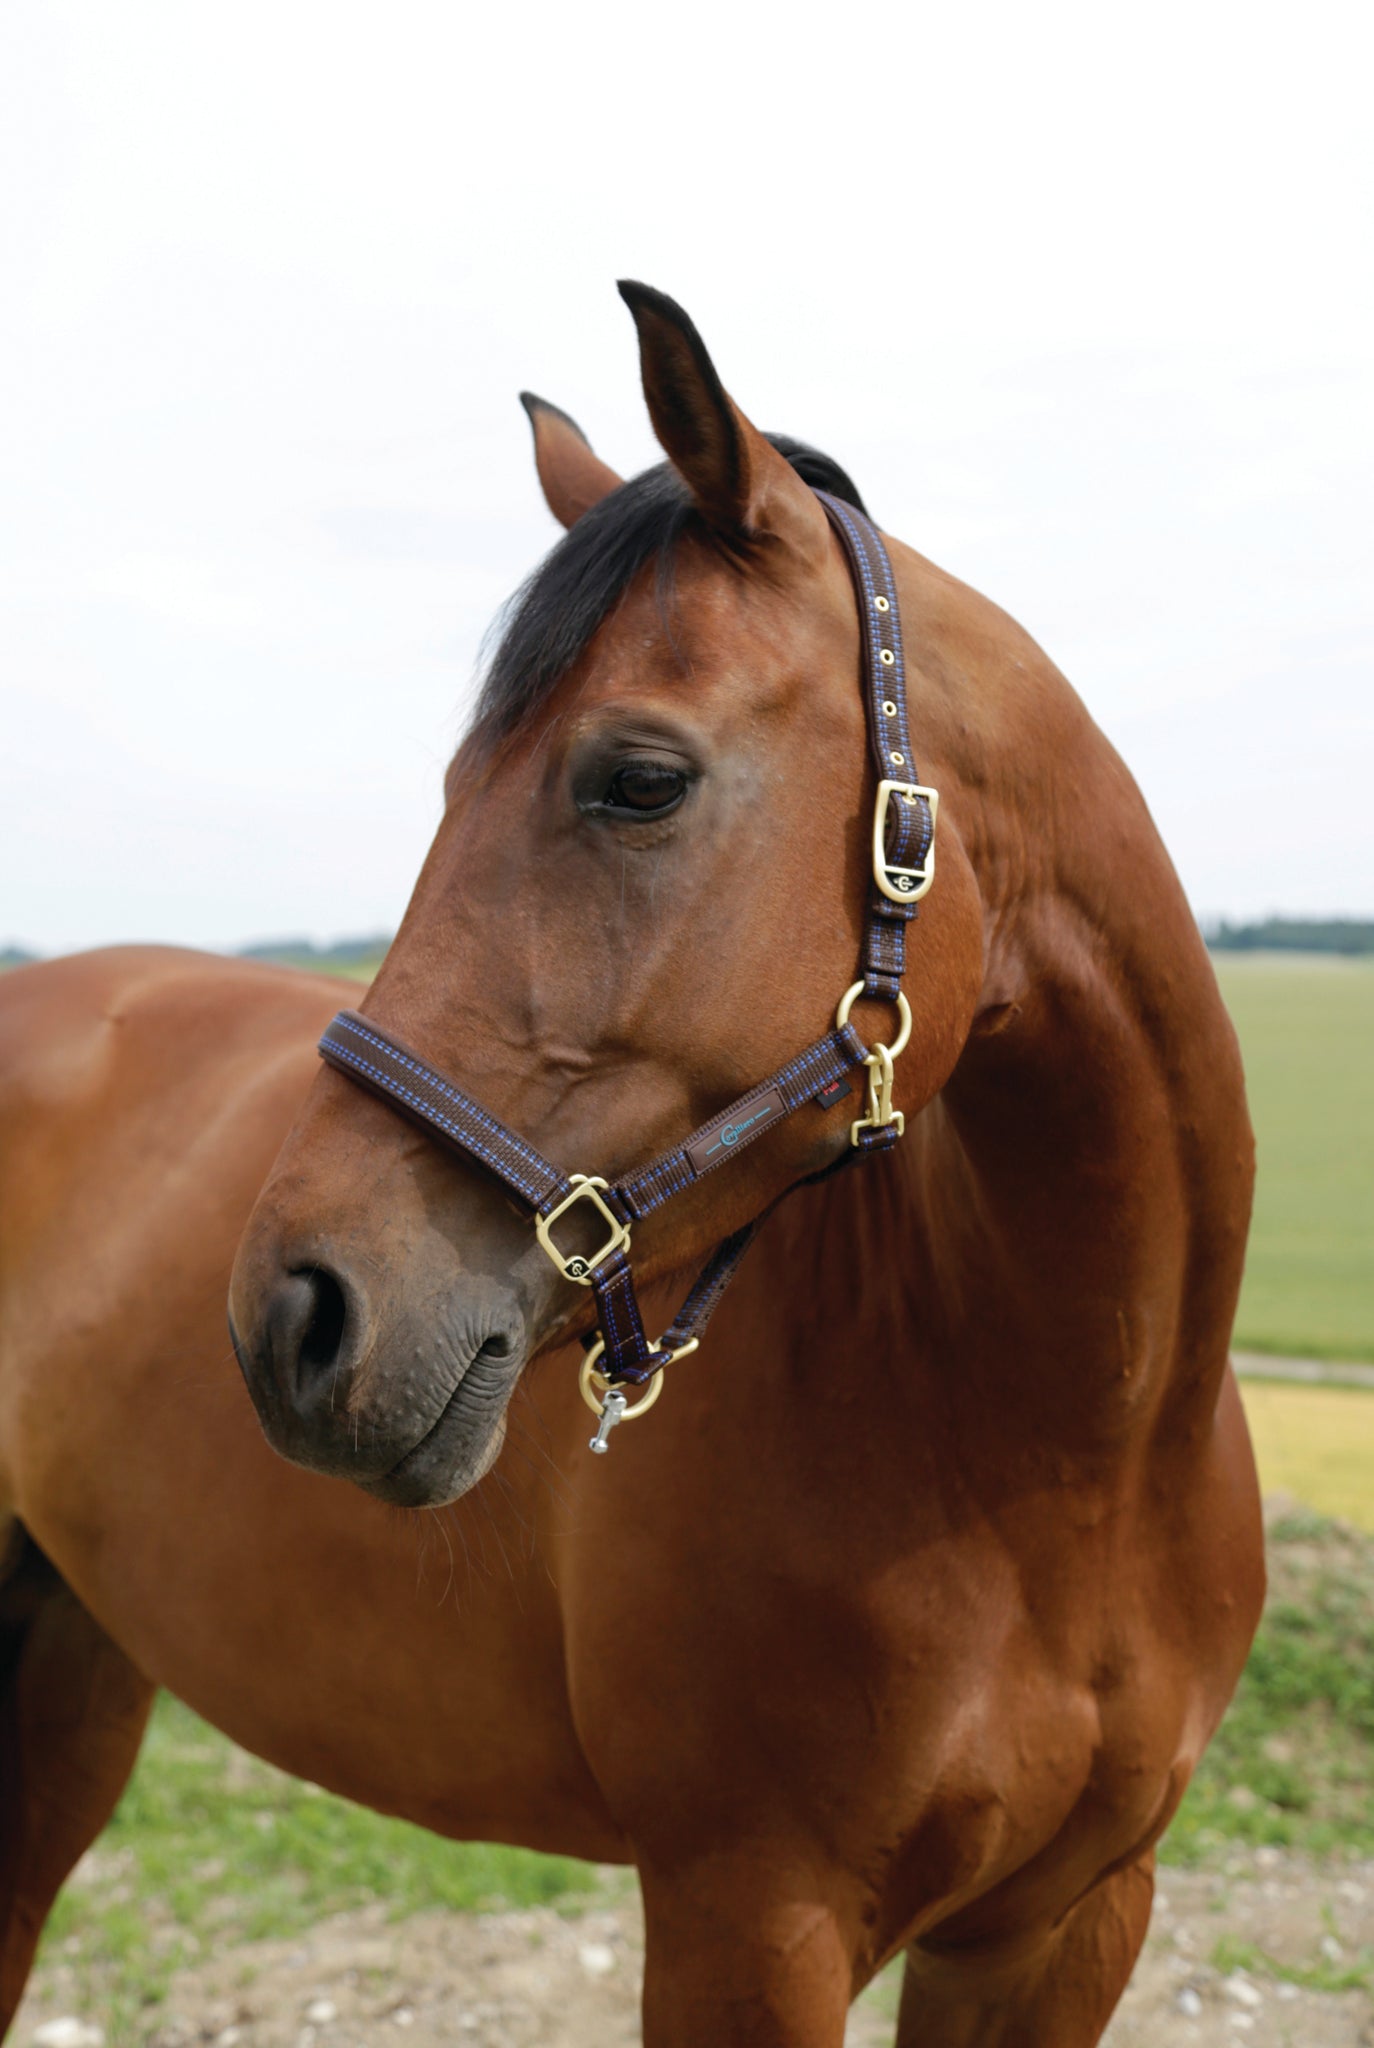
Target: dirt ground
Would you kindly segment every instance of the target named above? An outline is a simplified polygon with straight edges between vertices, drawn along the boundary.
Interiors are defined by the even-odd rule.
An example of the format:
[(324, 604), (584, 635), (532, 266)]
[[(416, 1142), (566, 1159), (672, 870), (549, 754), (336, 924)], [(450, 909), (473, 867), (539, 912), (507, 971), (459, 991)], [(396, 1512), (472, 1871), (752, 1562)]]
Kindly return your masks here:
[[(548, 1908), (486, 1915), (428, 1913), (392, 1926), (379, 1906), (324, 1920), (304, 1938), (231, 1947), (178, 1977), (150, 2040), (158, 2048), (456, 2048), (617, 2048), (637, 2043), (642, 1937), (638, 1903), (620, 1882), (604, 1903), (575, 1915)], [(1173, 2043), (1183, 2048), (1374, 2048), (1374, 2000), (1363, 1990), (1314, 1990), (1270, 1974), (1256, 1956), (1251, 1969), (1215, 1966), (1219, 1941), (1234, 1955), (1246, 1944), (1287, 1970), (1319, 1972), (1327, 1982), (1368, 1959), (1374, 1944), (1374, 1861), (1316, 1865), (1283, 1851), (1262, 1849), (1233, 1857), (1223, 1872), (1163, 1872), (1149, 1944), (1106, 2040), (1111, 2048)], [(52, 1958), (21, 2008), (11, 2040), (38, 2048), (100, 2048), (101, 2015), (75, 2006), (60, 1957)], [(868, 1991), (852, 2014), (847, 2048), (876, 2048), (891, 2041), (898, 1978), (892, 1972)], [(113, 2035), (105, 2048), (125, 2048)]]

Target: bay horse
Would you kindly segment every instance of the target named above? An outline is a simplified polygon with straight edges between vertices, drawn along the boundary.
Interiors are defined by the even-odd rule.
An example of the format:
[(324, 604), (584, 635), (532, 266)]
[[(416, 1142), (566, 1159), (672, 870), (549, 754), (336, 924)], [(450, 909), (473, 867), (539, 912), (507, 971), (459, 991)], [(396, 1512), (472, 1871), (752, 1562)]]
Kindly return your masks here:
[[(889, 1957), (906, 1952), (899, 2048), (1086, 2048), (1101, 2037), (1148, 1926), (1154, 1850), (1244, 1663), (1264, 1588), (1256, 1476), (1227, 1351), (1248, 1222), (1253, 1156), (1238, 1053), (1196, 925), (1135, 784), (1066, 681), (1005, 613), (891, 540), (912, 747), (940, 802), (936, 880), (906, 928), (910, 1043), (893, 1069), (891, 1005), (862, 987), (851, 1020), (869, 1051), (869, 1119), (824, 1090), (635, 1226), (634, 1266), (652, 1330), (679, 1313), (683, 1275), (771, 1210), (698, 1351), (653, 1374), (665, 1398), (592, 1457), (581, 1380), (604, 1416), (619, 1375), (579, 1347), (595, 1322), (574, 1229), (552, 1261), (507, 1186), (314, 1050), (344, 991), (314, 977), (167, 950), (119, 950), (17, 971), (0, 983), (0, 1495), (9, 1534), (0, 1610), (0, 2014), (12, 2015), (50, 1900), (119, 1797), (158, 1683), (284, 1769), (441, 1832), (635, 1864), (646, 1909), (645, 2043), (840, 2048), (849, 2001)], [(755, 429), (727, 395), (694, 325), (661, 293), (625, 285), (663, 467), (623, 484), (558, 409), (528, 401), (545, 497), (568, 531), (511, 612), (407, 914), (356, 1024), (549, 1162), (622, 1181), (826, 1035), (866, 927), (874, 807), (860, 596), (836, 528), (860, 494), (827, 457)], [(886, 1135), (905, 1132), (839, 1173), (865, 1125)], [(261, 1432), (223, 1336), (230, 1265), (232, 1332)]]

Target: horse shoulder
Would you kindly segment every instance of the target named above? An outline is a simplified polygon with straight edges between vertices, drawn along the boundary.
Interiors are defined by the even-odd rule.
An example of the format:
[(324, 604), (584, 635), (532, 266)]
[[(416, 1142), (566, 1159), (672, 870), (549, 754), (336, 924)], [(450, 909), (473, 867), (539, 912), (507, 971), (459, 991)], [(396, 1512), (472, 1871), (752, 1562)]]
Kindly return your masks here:
[(342, 994), (339, 985), (321, 978), (170, 948), (127, 946), (19, 968), (0, 978), (0, 1500), (12, 1498), (24, 1418), (51, 1411), (53, 1359), (85, 1353), (129, 1307), (131, 1289), (221, 1285), (250, 1202), (315, 1070), (314, 1038)]

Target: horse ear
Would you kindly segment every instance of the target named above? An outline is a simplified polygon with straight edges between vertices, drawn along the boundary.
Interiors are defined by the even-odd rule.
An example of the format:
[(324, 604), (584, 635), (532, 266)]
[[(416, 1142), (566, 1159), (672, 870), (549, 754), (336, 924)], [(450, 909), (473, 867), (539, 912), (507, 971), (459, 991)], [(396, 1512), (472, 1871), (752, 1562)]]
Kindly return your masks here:
[(596, 456), (582, 431), (567, 414), (531, 392), (522, 392), (519, 397), (532, 426), (538, 475), (550, 510), (565, 528), (570, 528), (583, 514), (622, 483), (622, 479)]
[(723, 531), (778, 538), (808, 558), (828, 545), (828, 523), (812, 491), (729, 398), (693, 322), (674, 300), (644, 284), (622, 279), (617, 286), (637, 325), (644, 392), (656, 435), (708, 520)]

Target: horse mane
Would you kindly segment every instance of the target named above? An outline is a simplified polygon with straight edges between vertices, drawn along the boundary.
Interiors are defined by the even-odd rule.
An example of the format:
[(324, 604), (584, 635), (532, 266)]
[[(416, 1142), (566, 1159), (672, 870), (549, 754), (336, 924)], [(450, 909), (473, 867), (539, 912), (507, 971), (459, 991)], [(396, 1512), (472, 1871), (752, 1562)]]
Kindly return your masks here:
[[(677, 472), (665, 462), (625, 482), (582, 515), (515, 593), (498, 617), (499, 639), (486, 670), (474, 712), (473, 731), (493, 740), (507, 735), (542, 702), (585, 649), (593, 635), (646, 563), (658, 562), (660, 602), (670, 596), (673, 558), (677, 542), (690, 527), (708, 531)], [(789, 436), (770, 434), (766, 438), (808, 484), (832, 493), (862, 511), (866, 509), (852, 480), (834, 459)]]

